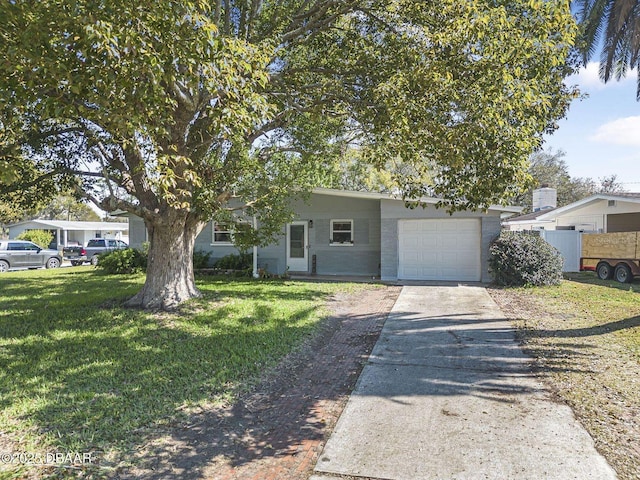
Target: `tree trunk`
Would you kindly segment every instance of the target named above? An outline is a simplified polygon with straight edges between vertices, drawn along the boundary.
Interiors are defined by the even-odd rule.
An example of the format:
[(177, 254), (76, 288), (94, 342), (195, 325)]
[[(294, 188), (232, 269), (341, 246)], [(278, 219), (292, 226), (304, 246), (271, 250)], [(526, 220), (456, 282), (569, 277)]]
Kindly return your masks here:
[(200, 233), (205, 224), (191, 218), (186, 212), (174, 211), (167, 215), (162, 215), (157, 219), (145, 220), (150, 242), (146, 279), (144, 286), (136, 295), (126, 302), (126, 306), (155, 310), (173, 310), (181, 303), (187, 300), (201, 295), (196, 287), (192, 260), (196, 236)]

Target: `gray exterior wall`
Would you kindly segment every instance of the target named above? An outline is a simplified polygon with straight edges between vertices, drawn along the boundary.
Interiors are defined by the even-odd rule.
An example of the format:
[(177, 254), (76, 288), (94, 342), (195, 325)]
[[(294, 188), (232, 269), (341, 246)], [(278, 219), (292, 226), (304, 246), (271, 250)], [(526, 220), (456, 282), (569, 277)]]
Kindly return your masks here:
[[(353, 198), (320, 194), (313, 194), (307, 203), (299, 201), (293, 206), (297, 214), (295, 220), (313, 221), (313, 227), (309, 229), (309, 273), (312, 268), (312, 259), (315, 254), (316, 261), (316, 273), (320, 275), (357, 275), (380, 276), (380, 199), (371, 199)], [(330, 230), (331, 220), (353, 220), (353, 245), (331, 245), (330, 240), (331, 234)], [(286, 256), (286, 243), (282, 241), (282, 253)]]
[(501, 228), (500, 213), (491, 211), (487, 213), (477, 212), (457, 212), (450, 216), (445, 209), (436, 209), (433, 205), (425, 208), (419, 207), (412, 209), (406, 208), (403, 201), (397, 200), (381, 200), (381, 279), (389, 281), (397, 280), (399, 259), (398, 250), (398, 221), (402, 219), (473, 218), (480, 218), (481, 222), (481, 281), (487, 283), (493, 280), (488, 270), (489, 247), (494, 238), (498, 236)]
[[(320, 194), (312, 194), (307, 202), (298, 199), (293, 205), (295, 214), (294, 221), (307, 221), (309, 246), (308, 264), (305, 273), (312, 273), (312, 261), (314, 254), (316, 261), (316, 273), (320, 275), (356, 275), (379, 276), (380, 252), (380, 232), (379, 199), (362, 199)], [(258, 266), (273, 274), (282, 274), (287, 271), (286, 244), (286, 228), (283, 228), (281, 238), (272, 244), (258, 249)], [(234, 246), (212, 245), (212, 227), (210, 223), (196, 240), (195, 249), (210, 252), (212, 263), (225, 255), (239, 253)], [(345, 219), (353, 220), (354, 245), (330, 245), (330, 220)]]
[(227, 255), (239, 253), (237, 248), (232, 245), (213, 245), (213, 222), (209, 222), (199, 235), (197, 236), (194, 247), (194, 251), (211, 252), (210, 261), (210, 265), (212, 265), (219, 259)]
[[(286, 247), (284, 241), (285, 230), (283, 227), (282, 234), (282, 239), (271, 245), (258, 248), (258, 268), (263, 269), (273, 274), (281, 274), (286, 271), (286, 267), (285, 263), (286, 259)], [(213, 222), (209, 222), (196, 239), (194, 251), (210, 252), (209, 262), (212, 267), (220, 258), (232, 254), (239, 254), (240, 252), (235, 246), (224, 244), (213, 244)], [(249, 253), (253, 253), (250, 248)]]
[[(355, 275), (380, 276), (384, 280), (397, 280), (398, 268), (398, 221), (402, 219), (453, 218), (479, 218), (481, 222), (481, 280), (489, 283), (492, 279), (488, 271), (489, 244), (501, 232), (500, 212), (456, 212), (452, 217), (444, 210), (433, 207), (408, 209), (401, 200), (370, 198), (358, 198), (329, 194), (313, 193), (308, 202), (296, 201), (293, 207), (296, 214), (294, 220), (307, 222), (309, 239), (307, 274), (312, 272), (312, 260), (315, 255), (316, 273), (320, 275)], [(258, 266), (273, 274), (286, 273), (286, 230), (284, 226), (279, 240), (268, 246), (258, 248)], [(213, 228), (211, 222), (196, 239), (195, 249), (211, 253), (211, 263), (228, 254), (239, 252), (231, 245), (213, 245)], [(330, 220), (353, 220), (353, 245), (331, 245), (330, 240)], [(130, 217), (129, 237), (131, 246), (138, 247), (146, 240), (146, 231), (142, 219)]]
[[(380, 208), (378, 199), (365, 199), (319, 194), (312, 194), (308, 202), (296, 201), (293, 207), (296, 213), (294, 221), (313, 221), (313, 226), (308, 228), (309, 248), (307, 273), (312, 273), (312, 259), (315, 254), (316, 261), (316, 273), (320, 275), (357, 275), (380, 276)], [(280, 239), (272, 244), (258, 249), (258, 266), (273, 274), (282, 274), (287, 271), (286, 258), (286, 228), (283, 227)], [(210, 222), (195, 240), (195, 251), (211, 252), (210, 260), (211, 264), (228, 254), (237, 254), (238, 250), (233, 245), (213, 245), (213, 226)], [(330, 245), (330, 221), (338, 219), (346, 219), (353, 220), (353, 245)], [(136, 217), (130, 217), (130, 245), (139, 248), (146, 239), (146, 232), (143, 221)]]
[(501, 228), (501, 220), (498, 212), (493, 216), (488, 215), (482, 216), (481, 232), (482, 236), (481, 255), (482, 277), (481, 281), (487, 283), (491, 282), (495, 279), (493, 277), (489, 272), (489, 252), (491, 244), (500, 234)]
[(136, 248), (140, 249), (144, 243), (148, 241), (146, 229), (144, 222), (141, 218), (130, 214), (128, 215), (129, 221), (129, 247)]

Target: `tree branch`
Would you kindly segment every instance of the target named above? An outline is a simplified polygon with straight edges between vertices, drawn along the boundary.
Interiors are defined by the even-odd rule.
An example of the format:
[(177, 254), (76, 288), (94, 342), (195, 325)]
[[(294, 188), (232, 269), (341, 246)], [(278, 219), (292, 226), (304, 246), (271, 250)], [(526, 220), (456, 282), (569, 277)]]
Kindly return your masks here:
[(40, 175), (34, 179), (28, 182), (15, 182), (5, 185), (0, 184), (0, 194), (7, 194), (20, 191), (26, 190), (30, 188), (34, 187), (41, 183), (45, 180), (66, 172), (66, 169), (55, 169), (51, 171), (44, 173)]

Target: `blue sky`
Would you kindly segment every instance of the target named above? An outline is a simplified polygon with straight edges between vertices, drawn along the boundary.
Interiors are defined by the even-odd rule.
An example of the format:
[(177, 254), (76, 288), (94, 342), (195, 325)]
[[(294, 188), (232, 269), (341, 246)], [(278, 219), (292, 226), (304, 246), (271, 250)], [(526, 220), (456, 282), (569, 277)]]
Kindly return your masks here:
[(582, 92), (588, 94), (587, 98), (576, 100), (572, 103), (566, 118), (558, 122), (559, 127), (553, 135), (545, 137), (546, 141), (543, 148), (547, 151), (561, 150), (565, 152), (564, 160), (567, 162), (569, 173), (572, 177), (590, 177), (597, 181), (599, 178), (615, 174), (627, 191), (640, 192), (640, 102), (636, 102), (636, 72), (632, 71), (621, 81), (612, 80), (605, 85), (598, 78), (598, 63), (591, 62), (577, 74), (567, 79), (567, 84), (577, 84)]

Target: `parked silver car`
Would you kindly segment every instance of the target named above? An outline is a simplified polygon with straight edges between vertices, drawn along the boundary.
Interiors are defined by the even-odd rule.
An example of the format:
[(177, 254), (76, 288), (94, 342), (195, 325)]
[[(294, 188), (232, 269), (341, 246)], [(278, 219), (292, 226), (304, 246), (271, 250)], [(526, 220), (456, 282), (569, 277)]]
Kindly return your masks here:
[(60, 266), (62, 259), (58, 251), (49, 249), (45, 249), (29, 241), (15, 240), (0, 240), (0, 274), (11, 269), (34, 268), (46, 267), (47, 268), (57, 268)]

